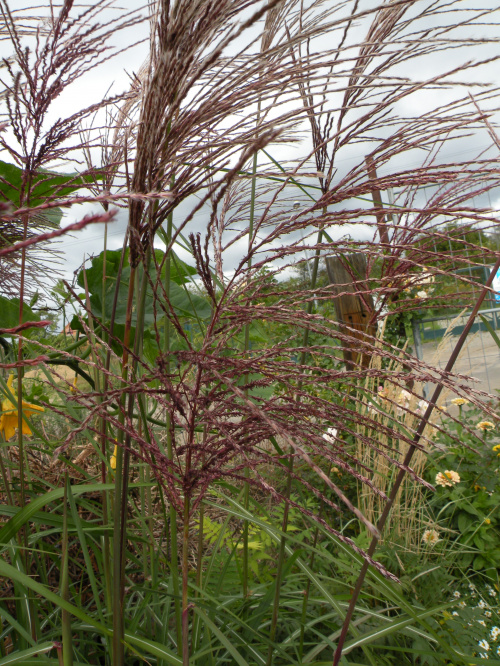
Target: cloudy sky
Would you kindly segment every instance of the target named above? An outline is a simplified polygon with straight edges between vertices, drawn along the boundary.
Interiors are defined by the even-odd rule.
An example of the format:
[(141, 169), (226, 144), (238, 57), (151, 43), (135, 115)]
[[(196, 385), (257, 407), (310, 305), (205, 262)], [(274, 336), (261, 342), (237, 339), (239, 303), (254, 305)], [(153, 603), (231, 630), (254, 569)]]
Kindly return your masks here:
[[(113, 45), (118, 48), (130, 47), (126, 52), (119, 55), (80, 79), (55, 100), (49, 119), (68, 116), (77, 108), (82, 108), (101, 99), (107, 94), (118, 93), (128, 88), (131, 74), (137, 71), (146, 58), (148, 49), (148, 21), (116, 34), (112, 39)], [(61, 274), (65, 277), (71, 279), (75, 270), (90, 256), (98, 254), (103, 249), (103, 228), (95, 224), (57, 243), (61, 253)], [(422, 59), (411, 68), (406, 64), (404, 71), (394, 73), (421, 79), (433, 77), (436, 73), (436, 67), (452, 69), (465, 58), (457, 42), (457, 48), (440, 55), (439, 64), (432, 59)], [(459, 161), (473, 157), (491, 144), (485, 131), (478, 135), (466, 137), (444, 149), (443, 159)], [(401, 102), (399, 111), (403, 114), (418, 114), (434, 107), (455, 93), (451, 91), (427, 91)], [(338, 179), (354, 166), (363, 162), (367, 149), (360, 142), (345, 149), (336, 162)], [(108, 249), (116, 249), (121, 247), (127, 220), (125, 211), (120, 209), (114, 222), (108, 226)], [(283, 161), (307, 153), (309, 146), (308, 139), (297, 145), (273, 147), (272, 152), (274, 158)], [(110, 7), (103, 13), (103, 18), (120, 17), (137, 8), (135, 0), (121, 0), (109, 3)], [(421, 165), (422, 151), (414, 150), (406, 155), (405, 161), (379, 169), (379, 176), (393, 168), (410, 169)], [(63, 225), (80, 219), (84, 215), (99, 209), (94, 205), (87, 204), (74, 207), (65, 215)], [(477, 59), (499, 55), (495, 45), (484, 46), (478, 41), (477, 50), (471, 55)], [(493, 32), (495, 27), (478, 24), (472, 28), (472, 33), (479, 40)], [(39, 9), (30, 9), (31, 25), (35, 25), (46, 13), (47, 3), (41, 2)], [(487, 207), (500, 208), (500, 196), (495, 193), (477, 204)], [(242, 241), (232, 248), (230, 255), (227, 259), (226, 268), (230, 270), (237, 260)], [(497, 75), (497, 63), (484, 67), (484, 75), (493, 81)], [(1, 56), (8, 57), (13, 51), (8, 39), (0, 42)], [(352, 31), (354, 42), (366, 32), (366, 25), (360, 22)], [(201, 211), (195, 217), (195, 228), (203, 229), (207, 220), (205, 212)], [(188, 212), (190, 206), (187, 202), (175, 213), (181, 217)], [(477, 84), (477, 72), (471, 70), (468, 80), (473, 84)], [(431, 3), (424, 1), (415, 3), (415, 12)], [(15, 0), (15, 8), (21, 9), (25, 0)], [(374, 0), (366, 0), (360, 5), (367, 7), (374, 5)], [(493, 6), (497, 0), (486, 0), (482, 6)], [(358, 202), (359, 207), (367, 207), (369, 202)], [(474, 7), (474, 0), (461, 5)], [(295, 196), (291, 190), (288, 195), (291, 200)], [(25, 3), (25, 7), (33, 7), (32, 3)], [(297, 199), (303, 199), (299, 192)]]

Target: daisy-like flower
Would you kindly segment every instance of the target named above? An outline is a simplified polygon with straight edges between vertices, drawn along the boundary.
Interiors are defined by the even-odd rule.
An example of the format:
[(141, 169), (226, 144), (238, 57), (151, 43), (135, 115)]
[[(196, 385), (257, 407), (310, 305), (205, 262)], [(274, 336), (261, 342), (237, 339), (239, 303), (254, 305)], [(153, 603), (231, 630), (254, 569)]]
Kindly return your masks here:
[(476, 428), (482, 430), (484, 433), (484, 431), (488, 431), (494, 429), (495, 426), (494, 423), (484, 420), (486, 421), (480, 421), (476, 426)]
[(481, 619), (477, 621), (479, 624), (486, 628), (486, 624), (484, 620)]
[(490, 646), (488, 642), (484, 639), (483, 639), (478, 642), (479, 647), (483, 650), (488, 651), (490, 650)]
[(487, 618), (491, 618), (492, 616), (492, 615), (491, 611), (487, 610), (484, 613), (484, 614)]
[(468, 400), (464, 398), (458, 397), (456, 398), (451, 400), (451, 403), (457, 406), (462, 406), (466, 404), (469, 404), (469, 400)]
[(329, 443), (334, 443), (336, 438), (337, 438), (338, 430), (339, 429), (331, 427), (327, 429), (327, 433), (323, 433), (323, 439), (327, 441)]
[(459, 616), (459, 613), (457, 611), (453, 611), (452, 614), (454, 616)]
[(460, 592), (458, 591), (454, 591), (453, 596), (454, 598), (459, 599), (461, 596)]
[(492, 587), (488, 585), (487, 584), (487, 589), (490, 596), (495, 597), (497, 596), (497, 591)]
[(465, 608), (466, 606), (466, 602), (463, 600), (459, 602), (458, 606), (461, 608)]
[(426, 299), (428, 296), (427, 292), (423, 290), (416, 292), (416, 298), (421, 299)]
[(434, 529), (429, 529), (424, 531), (424, 533), (422, 537), (422, 541), (428, 546), (432, 548), (436, 543), (440, 541), (438, 531)]
[(436, 475), (435, 481), (436, 485), (439, 485), (443, 487), (447, 487), (447, 486), (451, 487), (460, 482), (460, 477), (458, 473), (454, 471), (449, 470), (445, 470), (444, 473), (440, 472)]
[(483, 609), (487, 608), (487, 604), (481, 599), (478, 603), (477, 607), (481, 609)]
[[(18, 426), (18, 410), (6, 396), (1, 402), (0, 431), (4, 433), (5, 440), (9, 440), (15, 433)], [(43, 412), (45, 411), (43, 407), (28, 403), (22, 399), (22, 409), (23, 415), (28, 417), (32, 414), (38, 411)], [(31, 430), (26, 420), (23, 417), (22, 426), (22, 433), (28, 435), (32, 434)], [(12, 393), (14, 376), (12, 373), (8, 379), (7, 386)]]
[(491, 629), (490, 634), (491, 640), (495, 641), (496, 642), (500, 636), (500, 628), (496, 626), (495, 626)]

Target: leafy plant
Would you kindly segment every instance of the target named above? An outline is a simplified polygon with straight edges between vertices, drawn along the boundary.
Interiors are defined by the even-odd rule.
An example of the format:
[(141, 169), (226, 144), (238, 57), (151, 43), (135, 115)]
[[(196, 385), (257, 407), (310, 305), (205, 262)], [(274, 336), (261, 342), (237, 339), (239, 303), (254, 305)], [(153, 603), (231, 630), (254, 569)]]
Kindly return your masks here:
[(481, 410), (473, 407), (466, 408), (460, 407), (460, 413), (456, 421), (449, 418), (443, 419), (441, 431), (435, 440), (444, 446), (446, 452), (432, 455), (432, 464), (428, 468), (428, 479), (435, 483), (447, 483), (436, 476), (450, 469), (459, 475), (459, 482), (450, 481), (446, 486), (438, 485), (437, 492), (431, 503), (434, 513), (436, 522), (443, 521), (452, 532), (448, 538), (455, 539), (463, 546), (457, 558), (457, 565), (463, 568), (470, 566), (477, 571), (490, 568), (496, 569), (500, 552), (500, 526), (496, 510), (500, 496), (498, 453), (495, 448), (499, 441), (494, 432), (483, 431), (477, 428), (477, 424), (483, 422)]

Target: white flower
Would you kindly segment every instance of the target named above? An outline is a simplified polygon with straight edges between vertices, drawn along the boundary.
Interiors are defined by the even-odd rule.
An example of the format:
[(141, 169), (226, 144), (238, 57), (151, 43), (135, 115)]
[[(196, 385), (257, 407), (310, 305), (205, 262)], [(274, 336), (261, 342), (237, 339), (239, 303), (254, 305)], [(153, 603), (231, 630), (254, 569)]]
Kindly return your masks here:
[(489, 595), (493, 597), (496, 597), (497, 595), (497, 593), (495, 589), (488, 585), (487, 587)]
[(435, 279), (434, 275), (430, 273), (425, 272), (424, 271), (419, 278), (419, 283), (421, 284), (425, 284), (434, 283)]
[(453, 596), (454, 598), (459, 599), (461, 597), (461, 593), (458, 591), (454, 591)]
[(412, 395), (407, 390), (403, 389), (399, 394), (396, 401), (399, 406), (396, 411), (399, 416), (404, 412), (401, 408), (408, 409)]
[(417, 410), (416, 411), (419, 415), (423, 415), (427, 409), (427, 408), (429, 404), (426, 400), (421, 399), (418, 404)]
[(478, 603), (477, 607), (481, 609), (487, 608), (487, 604), (481, 599)]
[(492, 615), (491, 611), (487, 610), (484, 613), (484, 614), (487, 618), (491, 618), (492, 616)]
[(490, 634), (490, 636), (492, 640), (496, 642), (500, 635), (500, 628), (496, 626), (495, 626), (491, 629)]
[(485, 640), (483, 639), (478, 642), (479, 647), (484, 650), (488, 651), (490, 650), (490, 646), (488, 642)]
[(422, 290), (423, 291), (418, 291), (416, 294), (416, 298), (421, 299), (426, 299), (428, 296), (427, 292)]
[(452, 614), (454, 616), (459, 616), (459, 613), (457, 611), (453, 611)]
[(422, 537), (422, 541), (427, 545), (432, 548), (436, 543), (440, 541), (439, 537), (439, 533), (434, 529), (429, 529), (424, 532)]
[(334, 443), (338, 433), (338, 429), (332, 427), (327, 429), (327, 433), (323, 433), (323, 439), (325, 440), (329, 443)]
[(460, 477), (458, 473), (454, 471), (449, 470), (445, 470), (444, 473), (439, 472), (436, 476), (435, 481), (436, 485), (439, 485), (443, 487), (449, 486), (450, 487), (460, 482)]
[(466, 603), (463, 599), (462, 601), (460, 601), (458, 605), (460, 606), (458, 607), (464, 608), (466, 607)]
[(486, 627), (486, 625), (485, 621), (481, 619), (482, 620), (477, 620), (478, 623), (484, 627)]

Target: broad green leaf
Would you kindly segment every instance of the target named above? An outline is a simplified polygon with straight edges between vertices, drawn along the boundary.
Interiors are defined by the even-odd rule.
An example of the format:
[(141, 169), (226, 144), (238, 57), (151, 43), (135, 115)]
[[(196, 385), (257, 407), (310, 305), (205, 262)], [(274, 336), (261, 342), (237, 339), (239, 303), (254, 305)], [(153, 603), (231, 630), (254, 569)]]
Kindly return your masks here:
[[(9, 299), (3, 296), (0, 296), (0, 328), (13, 328), (19, 324), (20, 306), (20, 302), (19, 298), (13, 298)], [(36, 313), (25, 303), (23, 303), (22, 323), (30, 321), (40, 321), (40, 316)], [(29, 334), (29, 329), (22, 332), (24, 337)]]
[[(34, 207), (44, 203), (48, 198), (65, 197), (101, 177), (97, 174), (93, 175), (87, 174), (62, 174), (41, 169), (32, 179), (33, 186), (30, 195), (30, 205)], [(5, 201), (11, 202), (14, 207), (19, 207), (23, 175), (22, 169), (15, 165), (0, 160), (0, 196)], [(43, 211), (42, 215), (47, 217), (47, 212)], [(51, 218), (55, 221), (56, 217)]]
[[(113, 306), (116, 285), (122, 250), (106, 251), (106, 257), (103, 252), (92, 260), (91, 268), (86, 269), (87, 284), (90, 294), (90, 303), (93, 314), (100, 320), (103, 316), (103, 309), (105, 321), (109, 321)], [(210, 317), (211, 309), (208, 301), (197, 294), (189, 292), (185, 286), (186, 276), (192, 275), (195, 270), (177, 258), (171, 262), (170, 302), (178, 316), (183, 317), (203, 319)], [(124, 325), (126, 321), (127, 298), (131, 272), (131, 268), (128, 262), (128, 249), (121, 274), (115, 319), (115, 324)], [(154, 268), (149, 272), (150, 283), (147, 290), (145, 309), (145, 325), (153, 324), (159, 313), (155, 314), (153, 290), (151, 284), (156, 284), (157, 274)], [(78, 274), (78, 283), (83, 289), (85, 283), (83, 271)], [(159, 263), (163, 254), (160, 250), (155, 250), (156, 258)], [(106, 275), (105, 284), (105, 290), (103, 296), (103, 284), (104, 262)], [(132, 318), (132, 323), (136, 323), (136, 312)], [(163, 282), (164, 275), (160, 278)]]

